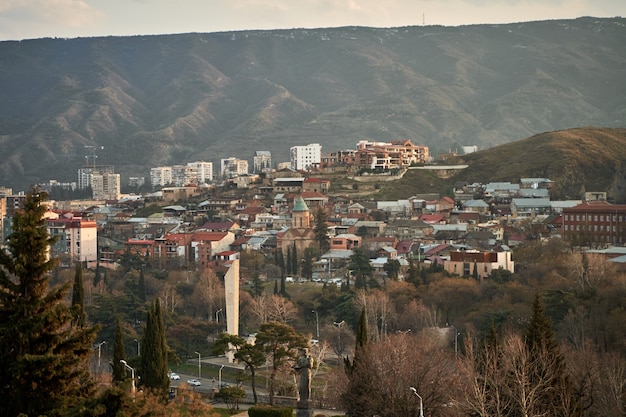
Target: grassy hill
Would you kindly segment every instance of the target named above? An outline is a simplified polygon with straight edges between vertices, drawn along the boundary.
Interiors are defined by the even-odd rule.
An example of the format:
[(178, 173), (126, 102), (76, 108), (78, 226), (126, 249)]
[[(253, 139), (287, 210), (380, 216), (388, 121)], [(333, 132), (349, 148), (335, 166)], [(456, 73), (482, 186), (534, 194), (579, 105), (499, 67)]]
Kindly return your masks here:
[(502, 145), (486, 150), (462, 156), (446, 162), (469, 165), (451, 178), (441, 178), (431, 171), (409, 170), (402, 179), (385, 185), (375, 198), (405, 198), (414, 194), (436, 192), (451, 196), (452, 186), (457, 181), (477, 182), (482, 183), (501, 181), (519, 182), (520, 178), (537, 177), (548, 178), (556, 182), (552, 197), (562, 199), (580, 199), (583, 191), (606, 191), (611, 199), (626, 203), (626, 129), (590, 128), (578, 128), (539, 134), (526, 139)]

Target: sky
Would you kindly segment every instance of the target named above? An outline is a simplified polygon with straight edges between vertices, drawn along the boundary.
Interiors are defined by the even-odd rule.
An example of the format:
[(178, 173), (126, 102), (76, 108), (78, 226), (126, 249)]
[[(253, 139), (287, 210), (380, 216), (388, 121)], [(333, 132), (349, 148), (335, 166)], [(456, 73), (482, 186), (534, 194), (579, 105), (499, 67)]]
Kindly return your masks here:
[(348, 26), (390, 27), (422, 25), (436, 25), (453, 26), (488, 23), (499, 23), (576, 18), (582, 16), (607, 17), (626, 16), (626, 0), (0, 0), (0, 40), (17, 40), (47, 37), (73, 38), (80, 37), (167, 34), (197, 32), (221, 32), (263, 29), (317, 28)]

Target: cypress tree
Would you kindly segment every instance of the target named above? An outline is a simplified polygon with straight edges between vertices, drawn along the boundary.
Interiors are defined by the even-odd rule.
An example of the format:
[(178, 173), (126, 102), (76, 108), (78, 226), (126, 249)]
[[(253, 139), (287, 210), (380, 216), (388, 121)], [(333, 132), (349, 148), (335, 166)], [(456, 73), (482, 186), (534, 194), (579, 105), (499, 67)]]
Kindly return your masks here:
[(142, 375), (142, 382), (145, 387), (159, 392), (165, 397), (168, 392), (169, 385), (167, 357), (168, 357), (168, 348), (166, 342), (164, 324), (161, 314), (160, 304), (157, 299), (153, 304), (147, 316), (146, 327), (142, 343), (141, 365)]
[(295, 241), (294, 241), (292, 250), (291, 254), (292, 258), (291, 264), (292, 268), (292, 274), (297, 276), (298, 272), (298, 263), (299, 265), (298, 258), (298, 253)]
[(72, 322), (73, 325), (81, 328), (85, 326), (86, 316), (85, 318), (84, 301), (84, 290), (82, 274), (82, 266), (78, 261), (75, 266), (75, 274), (72, 292), (71, 308), (73, 317)]
[[(279, 293), (278, 286), (278, 281), (275, 280), (274, 290), (273, 294), (276, 295), (280, 294)], [(282, 282), (282, 279), (281, 280)]]
[(93, 280), (93, 286), (96, 287), (97, 287), (101, 280), (101, 272), (99, 264), (99, 259), (96, 266), (94, 277)]
[(285, 277), (281, 277), (280, 288), (280, 294), (282, 297), (289, 298), (288, 294), (286, 290), (286, 281)]
[(73, 317), (71, 308), (66, 302), (71, 283), (52, 289), (48, 288), (49, 272), (53, 270), (57, 259), (48, 259), (48, 249), (54, 242), (47, 232), (43, 216), (47, 209), (44, 204), (47, 194), (34, 188), (26, 196), (23, 208), (15, 213), (12, 222), (13, 233), (9, 236), (7, 249), (0, 249), (0, 382), (0, 416), (16, 416), (22, 413), (31, 416), (55, 416), (68, 414), (94, 392), (95, 386), (88, 373), (88, 362), (97, 328), (71, 326)]
[(323, 254), (329, 250), (330, 244), (329, 245), (330, 240), (328, 236), (328, 228), (327, 223), (328, 217), (323, 209), (319, 207), (316, 213), (316, 225), (314, 229), (315, 237), (320, 249), (320, 253)]
[(138, 293), (138, 298), (143, 302), (147, 301), (146, 300), (146, 291), (144, 273), (143, 267), (140, 271), (140, 275), (139, 275), (137, 291)]
[(286, 266), (285, 271), (286, 269), (286, 274), (291, 275), (292, 273), (292, 267), (291, 263), (292, 259), (291, 252), (291, 247), (288, 247), (287, 249)]
[(120, 383), (126, 380), (127, 376), (125, 366), (121, 361), (126, 359), (121, 323), (119, 317), (116, 317), (116, 334), (115, 338), (114, 347), (112, 369), (112, 379), (114, 383)]

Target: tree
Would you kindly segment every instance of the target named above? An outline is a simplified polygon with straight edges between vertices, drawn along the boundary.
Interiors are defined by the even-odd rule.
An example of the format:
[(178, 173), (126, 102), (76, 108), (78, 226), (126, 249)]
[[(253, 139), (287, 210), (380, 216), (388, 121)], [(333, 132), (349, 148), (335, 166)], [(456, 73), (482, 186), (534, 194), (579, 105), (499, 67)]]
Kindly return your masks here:
[(295, 359), (299, 348), (307, 347), (308, 343), (305, 337), (297, 332), (290, 326), (283, 323), (272, 322), (262, 324), (256, 337), (256, 344), (260, 346), (265, 353), (269, 358), (271, 366), (269, 382), (269, 403), (274, 406), (275, 379), (279, 368), (286, 363), (286, 361)]
[(147, 316), (146, 327), (141, 346), (142, 346), (141, 358), (142, 384), (146, 387), (161, 393), (164, 397), (167, 395), (169, 386), (169, 379), (167, 375), (168, 369), (168, 347), (166, 342), (164, 325), (161, 313), (160, 304), (157, 299), (153, 304)]
[(369, 277), (371, 277), (374, 269), (373, 268), (369, 261), (369, 259), (365, 253), (362, 248), (355, 248), (350, 258), (350, 262), (349, 267), (353, 272), (355, 276), (355, 288), (366, 288), (367, 281)]
[(112, 379), (114, 383), (121, 383), (127, 379), (125, 365), (121, 361), (126, 359), (123, 336), (120, 319), (116, 316), (116, 333), (115, 337), (114, 346), (112, 368)]
[(389, 278), (392, 279), (397, 280), (398, 278), (399, 273), (401, 265), (399, 261), (396, 259), (388, 259), (386, 263), (383, 265), (383, 269)]
[(215, 398), (225, 403), (230, 411), (233, 412), (239, 408), (239, 401), (246, 397), (246, 392), (243, 388), (239, 387), (221, 387), (218, 393), (215, 394)]
[(524, 340), (528, 357), (537, 362), (529, 371), (529, 382), (541, 388), (537, 394), (537, 410), (546, 410), (551, 414), (556, 415), (558, 410), (562, 410), (567, 403), (569, 415), (576, 415), (581, 406), (579, 400), (573, 395), (571, 383), (566, 373), (565, 362), (557, 342), (550, 319), (545, 313), (540, 296), (536, 295), (532, 308), (533, 313), (527, 328)]
[(253, 273), (253, 286), (250, 292), (253, 297), (258, 297), (262, 295), (264, 291), (264, 287), (262, 282), (259, 276), (259, 272), (255, 270)]
[(53, 269), (57, 260), (48, 258), (48, 250), (55, 240), (48, 235), (43, 216), (47, 209), (43, 203), (48, 195), (33, 188), (25, 197), (23, 209), (16, 211), (12, 221), (12, 232), (8, 238), (7, 249), (0, 249), (0, 381), (0, 396), (0, 415), (13, 416), (23, 414), (33, 416), (45, 415), (52, 416), (68, 414), (71, 409), (79, 406), (94, 391), (94, 385), (88, 374), (88, 360), (92, 353), (92, 344), (98, 329), (94, 327), (81, 327), (71, 326), (73, 316), (71, 308), (66, 302), (70, 287), (69, 282), (53, 289), (48, 288), (49, 274)]
[(144, 269), (142, 268), (141, 267), (137, 288), (137, 297), (143, 302), (147, 301), (146, 300), (146, 290), (144, 273)]
[(256, 369), (266, 363), (265, 356), (261, 345), (248, 343), (246, 340), (236, 335), (232, 335), (227, 333), (221, 333), (219, 337), (214, 344), (213, 353), (217, 355), (222, 354), (231, 348), (235, 350), (234, 357), (245, 364), (247, 369), (250, 373), (251, 387), (255, 405), (258, 401), (258, 396), (256, 388)]
[(313, 277), (313, 261), (315, 249), (313, 247), (309, 247), (304, 250), (304, 256), (302, 264), (302, 268), (301, 273), (303, 277), (310, 281)]
[(85, 295), (82, 276), (82, 267), (79, 261), (77, 262), (75, 268), (75, 273), (74, 282), (72, 290), (72, 300), (71, 302), (73, 318), (72, 322), (74, 326), (80, 327), (84, 327), (86, 323), (84, 304), (84, 299)]
[(328, 227), (327, 223), (328, 217), (325, 211), (320, 206), (316, 212), (315, 219), (316, 225), (314, 229), (315, 238), (319, 246), (320, 252), (322, 254), (326, 253), (329, 250), (330, 244), (329, 245), (330, 240), (328, 236)]

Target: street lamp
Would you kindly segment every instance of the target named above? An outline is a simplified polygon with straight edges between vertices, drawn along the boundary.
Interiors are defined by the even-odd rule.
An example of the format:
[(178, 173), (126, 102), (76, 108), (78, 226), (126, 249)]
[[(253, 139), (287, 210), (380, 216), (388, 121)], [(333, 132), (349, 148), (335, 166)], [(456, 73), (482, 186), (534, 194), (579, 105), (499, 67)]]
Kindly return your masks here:
[(201, 354), (197, 351), (194, 353), (198, 355), (198, 378), (201, 378)]
[(416, 388), (412, 386), (408, 388), (419, 398), (420, 404), (420, 412), (419, 417), (424, 417), (423, 408), (423, 401), (422, 397), (418, 394)]
[(216, 323), (220, 324), (219, 323), (219, 315), (223, 310), (224, 309), (220, 309), (216, 311), (215, 315), (216, 319)]
[(106, 344), (106, 341), (102, 341), (102, 342), (97, 344), (98, 352), (98, 372), (100, 371), (101, 365), (101, 348), (103, 344)]
[(223, 369), (225, 365), (221, 365), (221, 366), (218, 372), (218, 389), (221, 389), (222, 387), (222, 369)]
[(343, 320), (340, 322), (333, 322), (334, 325), (338, 327), (339, 331), (338, 332), (338, 347), (337, 352), (338, 350), (338, 356), (340, 356), (342, 352), (341, 337), (341, 328), (344, 323), (345, 325), (345, 321)]
[(319, 327), (319, 318), (318, 313), (316, 310), (312, 310), (312, 313), (315, 313), (316, 319), (316, 338), (319, 343), (320, 338)]
[(140, 341), (138, 339), (134, 339), (135, 343), (136, 341), (137, 347), (137, 356), (140, 356)]
[(131, 393), (133, 396), (134, 397), (136, 391), (135, 380), (135, 369), (128, 365), (128, 363), (124, 360), (120, 360), (120, 362), (124, 364), (125, 368), (126, 368), (131, 371)]

